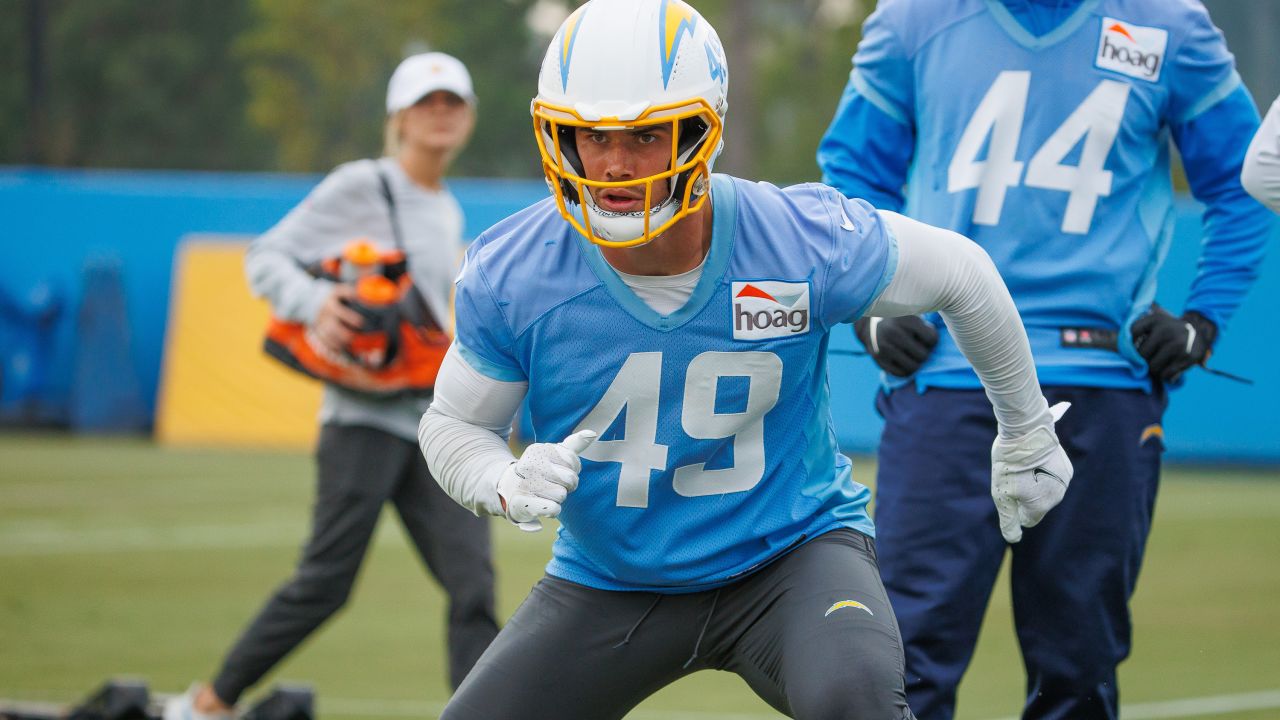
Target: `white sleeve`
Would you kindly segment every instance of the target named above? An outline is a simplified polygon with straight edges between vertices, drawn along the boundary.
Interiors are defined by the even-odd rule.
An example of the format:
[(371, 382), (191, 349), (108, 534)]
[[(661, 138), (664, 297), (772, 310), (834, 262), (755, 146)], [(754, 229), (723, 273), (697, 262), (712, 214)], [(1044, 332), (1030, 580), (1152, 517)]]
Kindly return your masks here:
[(504, 515), (496, 489), (499, 476), (515, 458), (506, 441), (515, 415), (527, 391), (527, 383), (498, 381), (479, 373), (462, 358), (455, 343), (446, 354), (437, 377), (433, 402), (421, 419), (418, 432), (419, 444), (433, 476), (450, 497), (476, 514)]
[(868, 310), (867, 315), (889, 317), (936, 311), (940, 312), (958, 346), (975, 369), (995, 410), (1002, 438), (1018, 438), (1041, 426), (1052, 428), (1053, 421), (1040, 388), (1027, 336), (1012, 298), (991, 259), (981, 247), (957, 233), (937, 228), (892, 212), (877, 211), (898, 241), (898, 264), (892, 280)]
[(1275, 212), (1280, 213), (1280, 96), (1273, 103), (1247, 150), (1241, 177), (1241, 182), (1248, 193)]

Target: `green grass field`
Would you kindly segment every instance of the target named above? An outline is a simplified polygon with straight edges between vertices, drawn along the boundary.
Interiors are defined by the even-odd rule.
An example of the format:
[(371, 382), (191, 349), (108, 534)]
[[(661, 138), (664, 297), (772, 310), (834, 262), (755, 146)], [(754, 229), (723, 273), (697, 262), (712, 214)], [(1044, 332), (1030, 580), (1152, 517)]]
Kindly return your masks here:
[[(311, 458), (300, 453), (173, 450), (134, 440), (89, 440), (37, 435), (0, 436), (0, 698), (68, 703), (77, 700), (110, 675), (146, 678), (154, 692), (175, 692), (212, 673), (231, 642), (274, 587), (288, 575), (307, 528), (312, 482)], [(1135, 651), (1120, 673), (1125, 718), (1213, 717), (1247, 720), (1280, 716), (1280, 472), (1168, 470), (1135, 606)], [(316, 688), (319, 713), (326, 718), (434, 717), (447, 697), (442, 670), (442, 597), (404, 541), (394, 516), (387, 514), (349, 606), (259, 687), (280, 680), (308, 682)], [(961, 692), (959, 717), (980, 720), (1017, 716), (1022, 694), (1021, 666), (1011, 629), (1007, 584), (1002, 580), (995, 593), (976, 657)], [(695, 720), (751, 720), (777, 717), (733, 675), (700, 672), (650, 699), (629, 717)], [(509, 616), (542, 571), (552, 533), (526, 534), (495, 521), (501, 616)], [(854, 460), (858, 479), (874, 476), (869, 460)]]

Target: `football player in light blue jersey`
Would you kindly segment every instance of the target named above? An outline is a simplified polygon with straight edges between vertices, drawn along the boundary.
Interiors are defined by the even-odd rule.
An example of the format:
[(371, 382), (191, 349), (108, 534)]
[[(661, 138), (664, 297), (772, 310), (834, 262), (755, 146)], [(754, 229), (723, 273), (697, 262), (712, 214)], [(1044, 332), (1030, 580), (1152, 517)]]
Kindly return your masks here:
[[(1077, 485), (1059, 510), (1012, 550), (1015, 623), (1028, 675), (1027, 718), (1114, 718), (1118, 708), (1115, 669), (1130, 647), (1129, 605), (1150, 525), (1159, 473), (1166, 384), (1203, 360), (1256, 276), (1272, 221), (1239, 185), (1241, 158), (1259, 119), (1220, 34), (1198, 0), (882, 0), (864, 26), (849, 82), (817, 155), (826, 180), (847, 195), (971, 237), (992, 256), (1020, 309), (1048, 397), (1076, 404), (1061, 432), (1076, 467)], [(990, 461), (982, 447), (997, 433), (978, 379), (937, 316), (865, 319), (856, 325), (859, 338), (889, 376), (877, 403), (886, 423), (880, 447), (876, 518), (882, 573), (906, 640), (908, 695), (913, 711), (928, 720), (952, 718), (957, 684), (969, 661), (1006, 544), (994, 530), (984, 484)], [(1174, 227), (1169, 140), (1178, 146), (1193, 194), (1207, 206), (1200, 269), (1181, 318), (1153, 306), (1156, 277)]]
[[(734, 671), (778, 711), (797, 718), (908, 718), (898, 629), (878, 575), (864, 488), (837, 449), (828, 403), (825, 359), (830, 330), (867, 312), (889, 316), (937, 309), (982, 378), (1001, 423), (990, 481), (1002, 529), (1012, 541), (1062, 499), (1073, 471), (1053, 431), (1055, 416), (1039, 390), (1027, 339), (1007, 291), (986, 254), (963, 237), (870, 207), (819, 184), (785, 189), (710, 173), (722, 143), (727, 87), (726, 58), (715, 31), (681, 0), (591, 0), (566, 19), (545, 57), (533, 106), (537, 143), (554, 196), (490, 228), (471, 246), (457, 284), (457, 333), (418, 431), (423, 452), (444, 490), (475, 513), (501, 515), (531, 531), (557, 515), (561, 523), (548, 570), (443, 711), (443, 718), (619, 718), (659, 688), (699, 669)], [(505, 441), (514, 415), (526, 396), (537, 441), (516, 458)]]

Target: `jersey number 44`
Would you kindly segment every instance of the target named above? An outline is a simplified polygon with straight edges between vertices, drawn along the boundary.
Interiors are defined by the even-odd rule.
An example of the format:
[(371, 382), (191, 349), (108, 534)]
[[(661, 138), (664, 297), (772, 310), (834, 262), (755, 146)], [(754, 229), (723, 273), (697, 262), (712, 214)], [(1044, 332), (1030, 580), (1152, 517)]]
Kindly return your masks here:
[[(1127, 83), (1103, 79), (1084, 100), (1052, 134), (1026, 164), (1014, 159), (1022, 132), (1032, 77), (1030, 71), (1003, 71), (993, 82), (964, 129), (948, 168), (948, 193), (978, 188), (972, 222), (981, 225), (999, 225), (1007, 189), (1018, 185), (1067, 192), (1069, 196), (1061, 227), (1063, 233), (1084, 234), (1089, 231), (1099, 197), (1108, 196), (1112, 190), (1112, 172), (1103, 168), (1120, 129), (1131, 87)], [(1083, 146), (1076, 166), (1066, 165), (1063, 161), (1083, 139)], [(979, 154), (987, 146), (986, 160), (978, 160)]]

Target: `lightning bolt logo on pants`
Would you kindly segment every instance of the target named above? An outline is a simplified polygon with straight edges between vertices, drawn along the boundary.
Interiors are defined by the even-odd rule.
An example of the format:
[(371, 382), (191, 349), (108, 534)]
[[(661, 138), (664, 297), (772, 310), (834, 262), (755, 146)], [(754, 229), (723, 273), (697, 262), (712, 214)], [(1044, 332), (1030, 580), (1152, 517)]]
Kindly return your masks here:
[(860, 609), (874, 616), (874, 613), (866, 606), (860, 602), (849, 600), (842, 600), (831, 605), (824, 614), (825, 617), (840, 609), (848, 607)]

